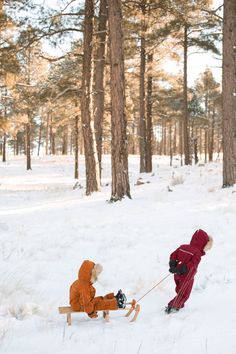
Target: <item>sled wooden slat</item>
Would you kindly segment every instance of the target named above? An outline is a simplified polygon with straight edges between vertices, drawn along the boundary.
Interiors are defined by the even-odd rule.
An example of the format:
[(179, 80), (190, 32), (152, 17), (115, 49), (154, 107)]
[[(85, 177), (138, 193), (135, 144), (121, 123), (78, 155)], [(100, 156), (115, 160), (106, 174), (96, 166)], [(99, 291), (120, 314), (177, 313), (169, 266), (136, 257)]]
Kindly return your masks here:
[(140, 306), (138, 303), (135, 308), (135, 314), (131, 321), (132, 322), (136, 321), (137, 318), (139, 314), (140, 310)]
[[(85, 311), (75, 311), (69, 306), (62, 306), (64, 307), (59, 307), (58, 310), (60, 314), (66, 314), (67, 316), (67, 322), (68, 326), (70, 326), (72, 322), (72, 318), (71, 314), (74, 313), (82, 313)], [(109, 320), (109, 311), (103, 311), (103, 317), (107, 323)]]
[[(67, 315), (67, 322), (68, 326), (70, 326), (72, 322), (72, 318), (71, 314), (74, 313), (82, 313), (85, 311), (75, 311), (69, 306), (61, 306), (63, 307), (58, 307), (59, 314), (63, 314)], [(125, 310), (128, 311), (129, 315), (132, 311), (130, 310), (135, 310), (135, 314), (133, 320), (132, 318), (132, 322), (135, 321), (138, 315), (140, 308), (140, 306), (137, 310), (139, 311), (136, 311), (136, 308), (134, 308), (131, 306), (127, 308), (114, 310), (115, 311), (121, 310)], [(103, 313), (103, 317), (106, 322), (109, 322), (109, 312), (107, 309), (106, 311), (102, 311)], [(130, 304), (132, 305), (132, 303), (128, 303)], [(100, 311), (99, 311), (97, 312), (102, 312)], [(127, 317), (127, 314), (126, 315)]]
[(75, 312), (83, 312), (81, 311), (77, 311), (71, 310), (73, 309), (69, 306), (64, 306), (66, 307), (59, 307), (58, 309), (60, 314), (67, 314)]

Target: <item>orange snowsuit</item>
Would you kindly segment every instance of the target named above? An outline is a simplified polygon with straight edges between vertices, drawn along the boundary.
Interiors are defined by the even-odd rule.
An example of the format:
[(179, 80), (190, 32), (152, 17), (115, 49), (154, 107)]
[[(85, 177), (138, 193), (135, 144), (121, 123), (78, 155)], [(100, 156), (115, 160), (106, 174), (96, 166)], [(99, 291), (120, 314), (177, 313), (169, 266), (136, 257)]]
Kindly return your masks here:
[(113, 293), (111, 293), (103, 297), (102, 296), (96, 297), (95, 296), (96, 291), (91, 282), (92, 272), (94, 268), (95, 264), (93, 261), (85, 260), (82, 264), (79, 270), (78, 276), (78, 280), (74, 281), (70, 288), (70, 305), (74, 311), (82, 311), (86, 312), (89, 316), (93, 317), (93, 314), (100, 310), (114, 310), (118, 309), (117, 301)]

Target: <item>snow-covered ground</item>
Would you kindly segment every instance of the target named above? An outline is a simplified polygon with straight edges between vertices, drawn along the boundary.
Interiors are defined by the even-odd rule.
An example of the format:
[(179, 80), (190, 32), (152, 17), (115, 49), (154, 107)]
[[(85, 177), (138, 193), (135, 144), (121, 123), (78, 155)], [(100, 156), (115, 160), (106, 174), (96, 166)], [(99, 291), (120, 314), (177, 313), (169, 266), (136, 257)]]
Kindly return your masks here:
[[(0, 164), (0, 352), (10, 354), (109, 354), (113, 353), (144, 354), (236, 354), (236, 258), (235, 254), (236, 236), (236, 192), (234, 188), (222, 189), (222, 166), (220, 161), (202, 166), (180, 167), (177, 159), (171, 168), (166, 158), (154, 157), (153, 174), (142, 174), (143, 185), (135, 185), (140, 176), (138, 170), (139, 157), (130, 157), (130, 178), (132, 199), (110, 204), (106, 202), (110, 196), (110, 182), (109, 157), (104, 158), (103, 183), (102, 192), (86, 197), (84, 188), (73, 190), (73, 157), (59, 157), (33, 159), (33, 170), (26, 172), (24, 158), (12, 158), (6, 164)], [(130, 299), (140, 297), (168, 273), (169, 254), (180, 244), (189, 242), (192, 234), (197, 228), (202, 228), (214, 237), (214, 248), (201, 260), (191, 297), (183, 310), (176, 314), (166, 315), (163, 310), (168, 301), (174, 296), (174, 284), (172, 275), (141, 301), (141, 311), (138, 321), (130, 324), (122, 311), (112, 312), (108, 324), (100, 317), (92, 321), (84, 314), (74, 314), (71, 328), (67, 326), (65, 316), (58, 314), (58, 306), (68, 304), (69, 285), (77, 278), (77, 271), (84, 258), (103, 264), (104, 270), (96, 287), (98, 296), (122, 288)], [(84, 186), (84, 162), (81, 161), (80, 171), (81, 177), (80, 184)]]

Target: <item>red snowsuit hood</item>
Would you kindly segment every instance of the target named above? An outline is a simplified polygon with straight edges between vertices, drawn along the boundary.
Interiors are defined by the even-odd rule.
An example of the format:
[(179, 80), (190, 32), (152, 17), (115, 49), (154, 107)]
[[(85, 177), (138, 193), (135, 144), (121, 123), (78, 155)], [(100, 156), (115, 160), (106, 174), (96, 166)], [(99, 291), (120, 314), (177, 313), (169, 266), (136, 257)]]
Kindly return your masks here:
[(205, 247), (209, 240), (209, 238), (208, 234), (204, 231), (200, 229), (193, 234), (190, 244), (190, 245), (200, 250), (201, 254), (204, 255), (205, 255), (204, 247)]

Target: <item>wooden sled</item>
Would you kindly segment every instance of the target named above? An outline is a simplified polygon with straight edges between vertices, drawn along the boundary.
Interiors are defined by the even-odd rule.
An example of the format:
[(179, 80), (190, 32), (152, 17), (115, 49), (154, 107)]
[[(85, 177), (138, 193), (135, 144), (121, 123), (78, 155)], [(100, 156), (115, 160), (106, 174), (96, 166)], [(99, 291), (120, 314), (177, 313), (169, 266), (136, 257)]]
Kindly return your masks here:
[[(122, 310), (128, 310), (128, 311), (125, 316), (126, 317), (130, 316), (130, 314), (134, 311), (136, 312), (130, 322), (132, 322), (136, 321), (140, 311), (140, 305), (135, 303), (137, 302), (134, 300), (131, 301), (133, 302), (127, 303), (128, 307), (121, 309), (120, 308), (113, 311)], [(84, 311), (75, 311), (69, 306), (66, 306), (62, 307), (58, 307), (59, 314), (66, 314), (67, 316), (67, 323), (69, 327), (72, 323), (72, 318), (71, 314), (74, 313), (81, 313)], [(109, 312), (111, 311), (104, 310), (103, 313), (103, 317), (106, 322), (109, 322)], [(129, 306), (130, 304), (130, 308)]]

